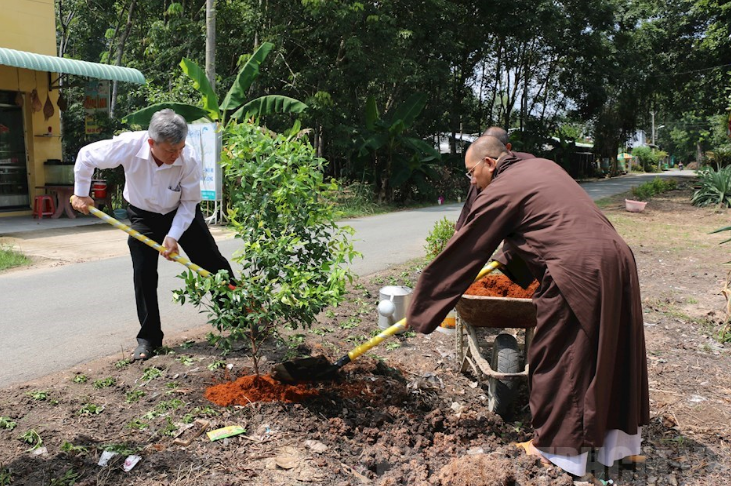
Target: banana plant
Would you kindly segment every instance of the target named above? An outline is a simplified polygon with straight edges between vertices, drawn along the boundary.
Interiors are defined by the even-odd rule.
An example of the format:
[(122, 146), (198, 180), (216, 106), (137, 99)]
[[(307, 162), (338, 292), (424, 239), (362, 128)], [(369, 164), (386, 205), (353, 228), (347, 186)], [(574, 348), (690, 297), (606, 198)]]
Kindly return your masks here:
[(306, 109), (307, 105), (295, 99), (280, 95), (266, 95), (247, 102), (247, 91), (259, 75), (261, 64), (274, 47), (272, 43), (264, 42), (253, 54), (240, 70), (233, 85), (220, 104), (217, 96), (210, 84), (203, 70), (193, 61), (183, 58), (180, 64), (183, 71), (193, 82), (193, 86), (201, 95), (201, 106), (172, 102), (154, 104), (128, 115), (122, 121), (126, 123), (147, 126), (153, 114), (161, 109), (170, 108), (185, 118), (188, 123), (202, 119), (218, 122), (225, 126), (231, 120), (241, 121), (248, 118), (274, 113), (300, 113)]
[(377, 185), (380, 185), (379, 201), (391, 198), (392, 189), (405, 183), (416, 174), (422, 174), (434, 178), (437, 173), (429, 166), (440, 158), (438, 151), (421, 139), (407, 136), (406, 132), (411, 128), (415, 120), (425, 107), (427, 98), (425, 94), (418, 93), (411, 96), (391, 112), (381, 116), (373, 96), (369, 96), (366, 102), (366, 135), (359, 148), (359, 156), (370, 155), (373, 159)]

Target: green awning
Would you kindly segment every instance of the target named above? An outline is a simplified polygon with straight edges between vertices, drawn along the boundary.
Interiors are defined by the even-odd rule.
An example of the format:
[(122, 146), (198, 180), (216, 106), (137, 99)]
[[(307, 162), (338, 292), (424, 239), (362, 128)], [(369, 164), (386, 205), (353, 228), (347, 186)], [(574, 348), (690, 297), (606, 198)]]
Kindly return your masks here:
[(37, 71), (76, 75), (92, 78), (112, 80), (141, 84), (145, 84), (145, 79), (142, 73), (136, 69), (89, 62), (14, 50), (7, 48), (0, 48), (0, 64)]

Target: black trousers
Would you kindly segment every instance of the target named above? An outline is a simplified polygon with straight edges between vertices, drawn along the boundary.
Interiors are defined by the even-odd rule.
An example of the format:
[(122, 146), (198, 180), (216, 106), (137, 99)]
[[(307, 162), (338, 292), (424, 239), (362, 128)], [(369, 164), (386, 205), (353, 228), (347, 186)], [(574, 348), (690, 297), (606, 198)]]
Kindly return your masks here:
[[(148, 344), (154, 348), (162, 345), (164, 333), (162, 332), (157, 293), (158, 281), (158, 261), (161, 254), (156, 250), (130, 236), (128, 241), (133, 267), (136, 304), (138, 317), (141, 327), (137, 337), (138, 344)], [(229, 262), (222, 256), (218, 247), (208, 228), (198, 204), (190, 227), (183, 234), (178, 243), (192, 262), (215, 274), (221, 269), (226, 269), (233, 280), (234, 275)], [(176, 211), (163, 215), (146, 211), (130, 205), (128, 211), (131, 228), (161, 244), (169, 231)]]

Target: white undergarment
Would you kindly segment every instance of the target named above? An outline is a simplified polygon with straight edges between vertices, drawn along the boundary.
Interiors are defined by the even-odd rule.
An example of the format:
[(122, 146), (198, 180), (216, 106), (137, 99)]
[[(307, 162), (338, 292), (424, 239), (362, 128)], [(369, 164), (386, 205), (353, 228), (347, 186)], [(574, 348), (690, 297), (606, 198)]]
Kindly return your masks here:
[[(639, 455), (641, 452), (641, 426), (636, 434), (630, 435), (618, 429), (607, 431), (605, 436), (604, 445), (598, 449), (596, 457), (599, 462), (606, 466), (611, 467), (615, 461), (633, 455)], [(560, 468), (576, 476), (582, 476), (586, 474), (586, 468), (588, 456), (588, 451), (578, 455), (567, 455), (553, 454), (540, 451), (544, 457)]]

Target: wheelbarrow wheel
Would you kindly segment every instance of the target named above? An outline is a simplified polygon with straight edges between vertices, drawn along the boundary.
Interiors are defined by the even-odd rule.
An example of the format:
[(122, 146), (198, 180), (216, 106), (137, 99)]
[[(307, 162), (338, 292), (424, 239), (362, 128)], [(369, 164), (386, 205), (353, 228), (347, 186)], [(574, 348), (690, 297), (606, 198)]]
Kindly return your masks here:
[[(520, 372), (520, 354), (517, 341), (514, 336), (507, 334), (499, 334), (495, 339), (493, 346), (493, 351), (491, 365), (492, 370), (499, 373), (516, 373)], [(510, 412), (510, 407), (515, 395), (517, 384), (517, 380), (513, 379), (499, 380), (495, 378), (490, 378), (488, 385), (488, 407), (490, 411), (494, 412), (505, 418)]]

